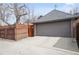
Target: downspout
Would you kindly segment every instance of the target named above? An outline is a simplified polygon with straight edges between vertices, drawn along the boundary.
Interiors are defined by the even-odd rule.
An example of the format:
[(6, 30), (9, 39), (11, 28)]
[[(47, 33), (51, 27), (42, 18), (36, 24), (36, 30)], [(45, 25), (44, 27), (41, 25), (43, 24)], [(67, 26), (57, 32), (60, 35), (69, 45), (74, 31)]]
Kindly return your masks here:
[(73, 40), (71, 41), (76, 42), (76, 24), (77, 20), (74, 18), (72, 23), (72, 27), (73, 31), (72, 30), (73, 37), (72, 35)]
[(74, 23), (75, 19), (71, 19), (71, 37), (74, 38)]

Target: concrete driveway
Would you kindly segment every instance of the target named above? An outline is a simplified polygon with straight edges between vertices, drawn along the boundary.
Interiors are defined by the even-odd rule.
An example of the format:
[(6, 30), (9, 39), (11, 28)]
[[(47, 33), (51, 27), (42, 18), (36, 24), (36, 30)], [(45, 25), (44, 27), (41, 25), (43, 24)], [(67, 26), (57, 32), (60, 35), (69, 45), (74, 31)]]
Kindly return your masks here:
[(39, 36), (34, 36), (36, 37), (31, 37), (27, 38), (17, 41), (2, 39), (0, 39), (0, 55), (6, 55), (4, 54), (9, 55), (18, 55), (16, 54), (23, 55), (78, 55), (79, 53), (78, 54), (78, 49), (76, 44), (72, 42), (72, 38), (68, 38), (58, 37), (53, 37)]

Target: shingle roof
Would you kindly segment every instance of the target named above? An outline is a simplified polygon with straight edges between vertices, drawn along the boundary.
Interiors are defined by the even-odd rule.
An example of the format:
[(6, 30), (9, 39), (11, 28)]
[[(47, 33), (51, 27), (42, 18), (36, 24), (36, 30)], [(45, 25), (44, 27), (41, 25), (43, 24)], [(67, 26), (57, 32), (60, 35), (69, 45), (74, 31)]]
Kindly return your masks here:
[(34, 23), (47, 22), (55, 21), (66, 20), (70, 18), (75, 17), (71, 14), (67, 13), (57, 10), (53, 10), (47, 14), (34, 22)]

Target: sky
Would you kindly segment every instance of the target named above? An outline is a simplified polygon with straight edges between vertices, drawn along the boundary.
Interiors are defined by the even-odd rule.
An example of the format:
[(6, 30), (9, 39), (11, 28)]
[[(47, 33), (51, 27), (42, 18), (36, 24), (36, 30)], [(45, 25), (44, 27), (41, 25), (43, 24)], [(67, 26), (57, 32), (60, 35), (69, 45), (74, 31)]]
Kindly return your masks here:
[[(26, 5), (27, 5), (29, 9), (34, 11), (34, 17), (39, 17), (40, 15), (44, 16), (45, 15), (51, 11), (55, 9), (58, 10), (69, 13), (71, 12), (69, 11), (77, 7), (78, 8), (79, 8), (79, 4), (77, 3), (26, 3)], [(16, 18), (12, 16), (13, 17), (9, 17), (11, 18), (8, 22), (12, 24), (13, 23), (17, 20), (14, 19)], [(55, 6), (56, 4), (56, 8)]]
[(79, 8), (79, 4), (77, 3), (29, 3), (26, 5), (30, 7), (29, 8), (34, 10), (34, 14), (35, 16), (44, 15), (51, 11), (55, 9), (55, 5), (56, 5), (56, 9), (62, 11), (69, 13), (70, 11), (71, 10), (75, 8), (75, 7)]

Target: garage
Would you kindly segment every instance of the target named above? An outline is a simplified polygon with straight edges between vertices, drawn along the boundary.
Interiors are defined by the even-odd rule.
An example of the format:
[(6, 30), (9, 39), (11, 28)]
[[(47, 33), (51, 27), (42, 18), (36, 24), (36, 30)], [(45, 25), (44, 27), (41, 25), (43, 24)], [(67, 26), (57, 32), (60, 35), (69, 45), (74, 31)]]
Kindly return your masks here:
[(63, 12), (58, 10), (54, 10), (50, 12), (44, 16), (39, 19), (38, 18), (35, 22), (34, 20), (34, 35), (37, 36), (48, 36), (61, 37), (71, 37), (73, 32), (73, 29), (72, 31), (73, 27), (72, 25), (75, 20), (76, 20), (75, 17), (72, 17), (74, 16), (68, 13)]

